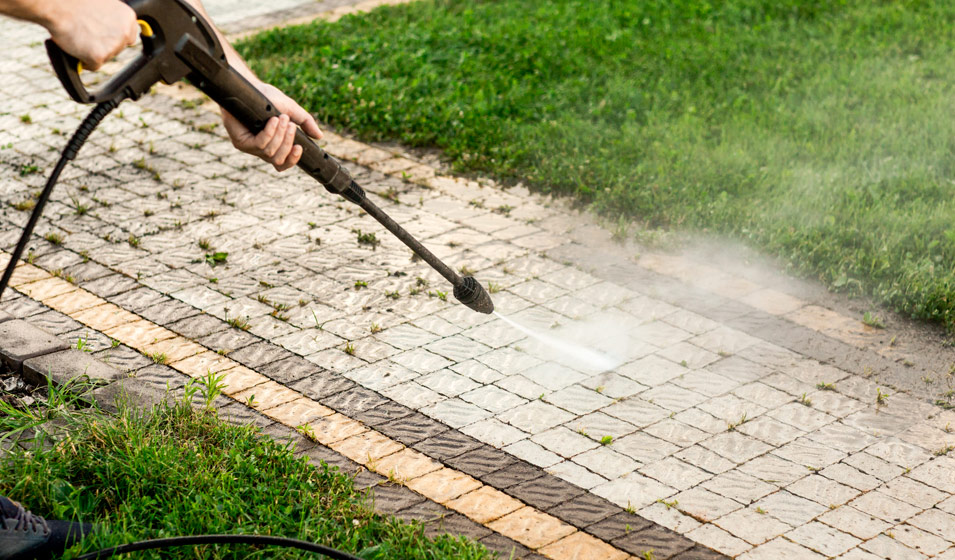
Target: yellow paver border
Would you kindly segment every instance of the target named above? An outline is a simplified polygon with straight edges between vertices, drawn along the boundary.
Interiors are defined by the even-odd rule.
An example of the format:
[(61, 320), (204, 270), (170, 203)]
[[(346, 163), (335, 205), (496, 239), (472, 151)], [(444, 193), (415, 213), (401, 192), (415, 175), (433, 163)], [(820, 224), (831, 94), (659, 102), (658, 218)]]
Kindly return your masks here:
[(628, 558), (629, 554), (546, 513), (538, 510), (464, 473), (448, 467), (364, 425), (272, 380), (265, 376), (155, 323), (123, 309), (34, 265), (20, 263), (10, 285), (19, 292), (125, 344), (142, 353), (153, 356), (159, 351), (176, 359), (168, 361), (170, 367), (192, 378), (200, 378), (214, 372), (221, 375), (226, 385), (224, 394), (325, 445), (351, 460), (400, 484), (554, 560), (574, 560), (599, 552), (601, 558)]

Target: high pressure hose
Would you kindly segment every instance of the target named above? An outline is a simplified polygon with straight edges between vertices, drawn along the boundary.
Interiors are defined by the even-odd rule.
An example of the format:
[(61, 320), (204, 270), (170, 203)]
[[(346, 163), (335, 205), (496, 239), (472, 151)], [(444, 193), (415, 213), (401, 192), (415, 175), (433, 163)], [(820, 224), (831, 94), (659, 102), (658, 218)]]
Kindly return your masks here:
[(363, 560), (358, 557), (326, 546), (290, 538), (269, 536), (216, 534), (217, 535), (203, 535), (163, 538), (136, 542), (104, 549), (79, 556), (75, 560), (97, 560), (101, 558), (108, 558), (118, 554), (131, 552), (180, 546), (207, 544), (243, 544), (272, 545), (299, 549), (324, 555), (335, 560)]
[(74, 159), (93, 131), (107, 115), (123, 101), (122, 96), (99, 103), (84, 120), (74, 133), (64, 149), (39, 197), (0, 281), (0, 300), (8, 284), (37, 223), (59, 177), (68, 162)]

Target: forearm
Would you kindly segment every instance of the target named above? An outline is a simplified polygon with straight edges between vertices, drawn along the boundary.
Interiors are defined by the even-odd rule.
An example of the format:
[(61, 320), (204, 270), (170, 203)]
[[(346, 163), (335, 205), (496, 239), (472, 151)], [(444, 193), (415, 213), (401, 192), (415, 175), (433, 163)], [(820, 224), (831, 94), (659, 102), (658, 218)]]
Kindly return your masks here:
[[(248, 66), (236, 50), (232, 47), (228, 41), (217, 27), (213, 25), (216, 34), (231, 66), (248, 80), (254, 84), (258, 84), (261, 82)], [(208, 22), (213, 21), (202, 4), (201, 0), (184, 0), (189, 4), (195, 8)]]
[(49, 29), (58, 18), (61, 3), (54, 0), (0, 0), (0, 14), (27, 21), (39, 24)]

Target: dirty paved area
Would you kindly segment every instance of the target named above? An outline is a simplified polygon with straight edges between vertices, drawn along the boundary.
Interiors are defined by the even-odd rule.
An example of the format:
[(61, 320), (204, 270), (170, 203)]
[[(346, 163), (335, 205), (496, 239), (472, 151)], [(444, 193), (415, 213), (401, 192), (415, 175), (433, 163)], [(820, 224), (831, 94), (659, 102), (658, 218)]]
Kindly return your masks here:
[[(429, 504), (464, 519), (459, 531), (490, 542), (520, 543), (521, 556), (563, 558), (582, 549), (621, 559), (653, 549), (656, 558), (763, 558), (955, 558), (955, 412), (950, 410), (952, 352), (931, 329), (889, 317), (885, 330), (865, 326), (861, 306), (757, 264), (742, 251), (717, 255), (710, 245), (681, 254), (612, 242), (611, 233), (557, 200), (447, 176), (397, 149), (382, 150), (329, 133), (324, 143), (387, 212), (455, 269), (466, 269), (489, 286), (501, 317), (479, 315), (454, 302), (446, 283), (366, 215), (295, 170), (281, 175), (231, 147), (216, 116), (189, 99), (190, 93), (162, 91), (111, 114), (65, 173), (40, 223), (28, 262), (73, 286), (55, 293), (23, 281), (0, 308), (76, 346), (78, 340), (97, 357), (153, 385), (177, 387), (200, 369), (243, 372), (227, 405), (236, 415), (257, 414), (289, 429), (311, 421), (317, 431), (358, 430), (318, 440), (371, 472), (400, 474), (397, 485), (379, 488), (379, 507), (393, 511)], [(0, 32), (9, 44), (0, 87), (0, 186), (3, 247), (10, 250), (59, 151), (88, 108), (70, 102), (48, 68), (38, 29), (0, 19)], [(157, 334), (112, 344), (115, 326), (75, 302), (99, 298), (128, 312)], [(147, 357), (158, 338), (193, 348), (159, 366)], [(435, 495), (434, 473), (446, 473), (449, 492)], [(515, 505), (492, 515), (482, 496)], [(234, 27), (242, 30), (269, 13), (248, 13)], [(289, 12), (311, 3), (287, 2), (271, 9)], [(212, 13), (229, 14), (226, 3), (209, 2)], [(324, 425), (302, 410), (328, 411)], [(425, 459), (441, 470), (416, 470)]]

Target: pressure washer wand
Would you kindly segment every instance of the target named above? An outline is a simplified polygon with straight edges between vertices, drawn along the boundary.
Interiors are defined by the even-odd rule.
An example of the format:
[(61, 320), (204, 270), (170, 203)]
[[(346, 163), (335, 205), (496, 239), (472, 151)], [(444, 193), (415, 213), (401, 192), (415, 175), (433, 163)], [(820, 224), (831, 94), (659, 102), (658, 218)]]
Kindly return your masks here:
[[(462, 277), (456, 273), (370, 200), (344, 167), (309, 138), (302, 130), (297, 129), (294, 143), (302, 146), (303, 152), (298, 166), (325, 186), (328, 191), (340, 195), (361, 207), (453, 285), (455, 298), (473, 310), (483, 313), (493, 313), (494, 306), (486, 290), (471, 276)], [(176, 54), (192, 71), (189, 75), (190, 81), (234, 116), (255, 134), (261, 131), (270, 117), (281, 115), (263, 94), (222, 59), (214, 57), (188, 34), (175, 47)]]
[[(136, 100), (159, 81), (170, 84), (186, 78), (233, 115), (253, 133), (261, 132), (269, 118), (281, 116), (265, 96), (230, 65), (214, 28), (195, 8), (183, 0), (124, 0), (137, 14), (143, 53), (96, 91), (89, 92), (80, 77), (82, 65), (49, 39), (46, 44), (51, 63), (64, 88), (74, 100), (83, 103), (119, 103), (124, 99)], [(452, 284), (454, 296), (462, 303), (476, 311), (490, 314), (494, 307), (486, 290), (471, 276), (459, 276), (366, 197), (364, 190), (355, 182), (345, 168), (310, 139), (302, 130), (297, 129), (294, 142), (304, 149), (298, 166), (325, 186), (328, 191), (342, 196), (363, 208)], [(16, 263), (14, 258), (6, 276), (2, 280), (8, 280)]]

